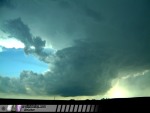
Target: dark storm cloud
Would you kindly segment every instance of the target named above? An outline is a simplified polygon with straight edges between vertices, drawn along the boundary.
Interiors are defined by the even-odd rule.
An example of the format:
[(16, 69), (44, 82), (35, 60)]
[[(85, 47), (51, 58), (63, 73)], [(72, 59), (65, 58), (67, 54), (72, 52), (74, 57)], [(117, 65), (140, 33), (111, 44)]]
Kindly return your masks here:
[[(53, 71), (53, 76), (52, 76), (47, 73), (47, 82), (46, 89), (49, 94), (54, 94), (59, 95), (66, 96), (95, 95), (99, 93), (105, 93), (110, 86), (109, 85), (111, 79), (115, 77), (117, 73), (112, 69), (107, 69), (109, 64), (103, 64), (104, 62), (106, 63), (107, 58), (110, 56), (104, 53), (106, 52), (102, 51), (101, 52), (101, 56), (98, 54), (99, 50), (97, 49), (95, 50), (91, 47), (87, 45), (88, 46), (80, 46), (68, 48), (65, 49), (57, 52), (57, 55), (60, 59), (56, 62), (55, 63), (55, 67)], [(50, 80), (54, 80), (55, 81), (50, 81)]]
[(16, 38), (25, 44), (25, 48), (24, 49), (26, 54), (34, 54), (38, 56), (39, 58), (40, 59), (46, 62), (48, 61), (46, 60), (48, 56), (48, 55), (52, 54), (53, 51), (49, 48), (49, 50), (47, 49), (46, 51), (44, 47), (45, 47), (46, 41), (41, 39), (42, 38), (38, 36), (34, 37), (30, 32), (30, 30), (27, 25), (22, 22), (21, 18), (16, 18), (18, 19), (10, 20), (7, 21), (3, 24), (2, 29), (2, 30), (10, 35), (9, 37), (14, 37)]
[(13, 8), (14, 7), (11, 0), (0, 0), (0, 8), (3, 7)]
[(90, 8), (86, 7), (85, 9), (85, 13), (88, 14), (86, 15), (92, 18), (96, 21), (101, 21), (102, 19), (102, 17), (100, 13)]
[(28, 47), (33, 45), (33, 41), (32, 36), (30, 32), (30, 30), (27, 25), (26, 25), (22, 22), (21, 18), (16, 18), (18, 19), (10, 20), (6, 21), (2, 27), (2, 30), (5, 30), (3, 31), (10, 34), (10, 37), (14, 37), (18, 39), (22, 42)]
[[(83, 42), (80, 46), (80, 43), (78, 46), (64, 49), (57, 52), (57, 56), (61, 59), (55, 62), (55, 67), (53, 71), (54, 76), (48, 75), (46, 89), (49, 94), (53, 94), (65, 96), (69, 96), (90, 95), (102, 94), (106, 93), (111, 87), (111, 80), (120, 76), (125, 76), (123, 75), (119, 75), (120, 72), (125, 73), (125, 75), (129, 73), (135, 73), (143, 71), (150, 68), (150, 55), (149, 53), (145, 51), (146, 52), (131, 50), (134, 48), (123, 47), (123, 45), (120, 47), (114, 47), (117, 45), (111, 45), (111, 47), (107, 46), (102, 46), (95, 42), (87, 44)], [(144, 53), (147, 56), (143, 56)]]
[(150, 17), (149, 12), (150, 10), (147, 4), (147, 1), (141, 2), (143, 1), (118, 1), (113, 3), (112, 3), (110, 8), (115, 7), (115, 9), (111, 11), (112, 13), (111, 18), (107, 18), (108, 21), (113, 22), (107, 25), (105, 20), (103, 24), (89, 23), (87, 27), (87, 39), (83, 40), (76, 41), (76, 45), (72, 47), (57, 51), (57, 56), (59, 60), (55, 62), (55, 67), (53, 70), (53, 79), (55, 82), (50, 82), (52, 75), (48, 75), (47, 83), (46, 88), (50, 95), (51, 93), (58, 94), (64, 96), (69, 96), (90, 95), (103, 94), (111, 88), (111, 81), (115, 78), (124, 76), (130, 73), (131, 75), (135, 73), (141, 72), (145, 70), (150, 69), (150, 54), (149, 52), (150, 48), (149, 43), (150, 45), (150, 38), (149, 34), (150, 28)]
[(69, 6), (71, 6), (70, 2), (67, 0), (60, 0), (62, 1), (58, 0), (54, 0), (53, 2), (58, 2), (58, 4), (60, 7), (61, 8), (65, 9), (68, 8), (72, 8)]
[[(150, 13), (149, 1), (145, 0), (142, 1), (138, 0), (117, 0), (113, 1), (109, 0), (104, 1), (96, 0), (94, 3), (93, 0), (88, 0), (84, 1), (76, 1), (76, 4), (71, 12), (67, 13), (59, 9), (58, 7), (48, 11), (56, 11), (56, 13), (52, 14), (53, 19), (49, 23), (45, 18), (42, 24), (49, 26), (53, 26), (51, 32), (48, 28), (48, 32), (56, 34), (54, 31), (58, 31), (60, 37), (65, 32), (65, 38), (61, 40), (59, 37), (57, 39), (53, 37), (57, 44), (53, 46), (62, 45), (66, 45), (67, 40), (73, 40), (75, 44), (63, 49), (58, 50), (55, 57), (54, 67), (48, 72), (42, 75), (43, 78), (32, 72), (25, 72), (21, 73), (21, 78), (23, 76), (30, 75), (29, 80), (31, 80), (30, 86), (37, 92), (37, 84), (41, 85), (41, 90), (49, 95), (73, 96), (88, 95), (92, 95), (90, 96), (106, 93), (111, 87), (111, 81), (116, 78), (126, 76), (124, 75), (130, 74), (130, 75), (150, 69), (150, 33), (149, 35), (150, 27)], [(46, 42), (41, 39), (43, 38), (37, 38), (30, 36), (32, 41), (28, 42), (28, 46), (34, 46), (36, 49), (36, 54), (40, 54)], [(65, 30), (68, 32), (70, 30), (73, 35), (68, 38), (68, 36)], [(71, 1), (67, 3), (63, 3), (60, 5), (64, 6), (69, 3), (71, 5)], [(71, 38), (75, 36), (80, 36), (75, 42), (74, 40), (78, 38)], [(86, 17), (88, 17), (93, 18), (92, 21)], [(74, 34), (80, 31), (79, 35)], [(32, 49), (29, 47), (30, 52), (32, 53)], [(40, 80), (40, 79), (44, 82), (36, 82)], [(48, 42), (52, 39), (47, 38)], [(19, 30), (18, 33), (22, 33), (23, 32)], [(45, 30), (41, 30), (41, 32), (45, 32)], [(133, 84), (136, 81), (132, 80)], [(33, 74), (35, 76), (31, 79)], [(56, 24), (52, 24), (53, 21)], [(36, 46), (35, 42), (38, 43)], [(57, 17), (62, 17), (61, 19)], [(68, 29), (66, 30), (66, 25)], [(30, 34), (29, 32), (26, 34)]]
[(83, 12), (84, 16), (88, 18), (88, 17), (92, 18), (92, 21), (97, 22), (101, 22), (103, 19), (103, 17), (101, 13), (101, 10), (97, 10), (100, 8), (96, 9), (95, 7), (91, 7), (94, 2), (95, 5), (95, 3), (100, 5), (101, 3), (101, 2), (97, 0), (93, 1), (92, 0), (92, 4), (90, 0), (84, 1), (75, 0), (71, 1), (71, 3), (76, 5), (77, 6), (75, 7), (80, 9), (80, 12), (78, 13)]

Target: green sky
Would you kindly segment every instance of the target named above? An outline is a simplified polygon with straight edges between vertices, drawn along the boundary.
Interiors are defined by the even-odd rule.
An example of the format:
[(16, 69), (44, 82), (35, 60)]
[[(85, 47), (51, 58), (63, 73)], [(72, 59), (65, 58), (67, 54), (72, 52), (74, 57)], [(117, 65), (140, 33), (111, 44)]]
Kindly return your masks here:
[[(150, 1), (146, 0), (69, 0), (0, 0), (0, 58), (1, 66), (0, 87), (0, 98), (29, 98), (52, 99), (57, 96), (57, 99), (68, 99), (72, 98), (79, 99), (99, 99), (105, 97), (112, 98), (123, 97), (150, 96), (149, 82), (150, 76), (149, 70), (150, 68), (150, 9)], [(12, 73), (15, 76), (7, 77), (6, 72)], [(19, 49), (23, 52), (21, 53), (13, 53)], [(32, 55), (32, 59), (28, 57)], [(18, 68), (14, 68), (14, 66), (18, 66)], [(7, 51), (8, 53), (2, 56)]]

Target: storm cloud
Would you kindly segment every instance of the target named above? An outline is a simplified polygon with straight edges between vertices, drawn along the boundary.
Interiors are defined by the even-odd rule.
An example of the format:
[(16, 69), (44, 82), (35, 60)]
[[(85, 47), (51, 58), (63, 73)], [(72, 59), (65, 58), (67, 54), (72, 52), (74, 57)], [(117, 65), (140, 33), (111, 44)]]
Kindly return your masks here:
[(19, 79), (6, 77), (0, 76), (0, 92), (3, 93), (1, 92), (6, 93), (20, 93), (18, 94), (22, 93), (20, 94), (26, 94), (26, 90), (24, 85)]
[(51, 48), (47, 48), (47, 49), (44, 48), (46, 43), (46, 41), (41, 39), (42, 38), (38, 36), (34, 37), (30, 32), (30, 30), (27, 25), (26, 25), (22, 22), (21, 18), (16, 18), (18, 19), (8, 20), (2, 25), (2, 30), (10, 35), (9, 37), (11, 38), (12, 37), (16, 38), (23, 43), (24, 43), (25, 47), (24, 49), (26, 54), (33, 54), (39, 57), (39, 59), (45, 61), (43, 62), (47, 62), (47, 57), (54, 52)]
[[(150, 69), (150, 12), (150, 2), (146, 0), (141, 1), (139, 0), (118, 0), (112, 1), (108, 0), (104, 1), (94, 0), (94, 3), (92, 0), (71, 2), (66, 0), (61, 1), (57, 1), (45, 2), (45, 7), (47, 3), (54, 4), (54, 10), (49, 9), (50, 13), (48, 13), (52, 19), (49, 21), (43, 18), (42, 24), (44, 24), (45, 28), (53, 28), (52, 31), (48, 29), (46, 34), (55, 34), (46, 38), (33, 36), (30, 32), (30, 29), (24, 24), (20, 18), (18, 19), (8, 21), (3, 28), (5, 32), (8, 32), (12, 36), (23, 42), (25, 45), (25, 52), (28, 54), (34, 54), (41, 59), (47, 63), (54, 66), (49, 69), (51, 70), (43, 74), (39, 74), (29, 71), (24, 71), (20, 74), (20, 78), (17, 80), (23, 80), (24, 86), (37, 94), (41, 94), (42, 91), (47, 95), (58, 95), (66, 97), (69, 96), (92, 96), (101, 94), (105, 94), (112, 87), (112, 80), (119, 78), (125, 77), (129, 74), (131, 78), (137, 73), (141, 73), (145, 71)], [(69, 41), (70, 46), (61, 46), (52, 57), (50, 53), (46, 53), (44, 47), (46, 46), (46, 42), (54, 41), (53, 46), (57, 48), (57, 45), (65, 45)], [(146, 87), (149, 91), (148, 84), (142, 85), (143, 81), (148, 82), (149, 79), (141, 79), (144, 76), (137, 76), (137, 78), (132, 80), (127, 80), (127, 84), (135, 83), (139, 80), (138, 84), (142, 87)], [(55, 61), (50, 63), (50, 55)], [(64, 17), (59, 13), (59, 11), (63, 12)], [(144, 77), (149, 78), (149, 75), (145, 75)], [(46, 32), (46, 30), (41, 30), (41, 32)], [(55, 10), (56, 14), (51, 13)], [(76, 16), (72, 16), (71, 12), (75, 15)], [(61, 19), (57, 17), (61, 17), (64, 19)], [(63, 35), (62, 39), (59, 38)], [(52, 24), (53, 21), (56, 24)], [(57, 38), (53, 38), (57, 35)], [(58, 5), (55, 7), (56, 3)], [(64, 13), (65, 11), (68, 13)], [(72, 44), (70, 40), (73, 42)], [(142, 82), (140, 83), (140, 79)], [(33, 50), (32, 45), (34, 48)]]
[[(150, 23), (149, 21), (145, 21), (145, 17), (148, 13), (148, 9), (144, 7), (144, 2), (141, 6), (140, 2), (135, 4), (132, 0), (132, 2), (124, 2), (124, 4), (118, 1), (116, 4), (111, 5), (117, 6), (118, 10), (114, 15), (119, 18), (118, 22), (114, 26), (118, 28), (113, 29), (113, 27), (105, 25), (102, 28), (101, 24), (91, 24), (92, 28), (87, 28), (88, 32), (87, 33), (87, 38), (85, 39), (76, 41), (76, 45), (72, 47), (61, 50), (57, 52), (57, 56), (59, 60), (55, 62), (55, 67), (53, 71), (54, 76), (58, 76), (54, 79), (57, 84), (53, 83), (51, 85), (47, 85), (51, 82), (47, 82), (46, 88), (49, 93), (59, 94), (63, 96), (70, 96), (89, 95), (93, 95), (106, 93), (111, 87), (111, 81), (118, 77), (122, 77), (130, 73), (132, 77), (132, 75), (136, 73), (142, 72), (150, 68), (150, 59), (149, 48), (150, 50), (149, 44), (150, 42), (148, 33)], [(131, 11), (127, 14), (131, 16), (129, 17), (124, 16), (127, 12), (124, 10), (128, 7)], [(139, 8), (140, 6), (140, 12), (136, 12), (138, 9), (131, 8), (134, 6)], [(118, 4), (125, 6), (122, 9)], [(124, 15), (119, 16), (121, 12), (121, 14), (124, 13)], [(134, 17), (136, 19), (130, 19)], [(46, 80), (48, 80), (52, 77), (50, 75), (50, 78)], [(50, 88), (53, 87), (53, 90)], [(118, 23), (121, 22), (121, 24)]]
[(14, 8), (14, 7), (11, 1), (9, 0), (0, 0), (0, 8), (3, 7)]

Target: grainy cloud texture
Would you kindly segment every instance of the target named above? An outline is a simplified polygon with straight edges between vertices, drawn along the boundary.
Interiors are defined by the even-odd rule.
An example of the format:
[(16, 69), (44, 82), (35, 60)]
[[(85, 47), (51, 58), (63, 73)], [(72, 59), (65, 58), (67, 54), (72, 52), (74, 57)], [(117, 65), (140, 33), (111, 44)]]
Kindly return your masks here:
[[(8, 17), (7, 14), (3, 14), (3, 20), (7, 19), (6, 23), (0, 22), (4, 24), (0, 29), (24, 43), (25, 47), (24, 49), (26, 54), (33, 54), (41, 60), (51, 65), (49, 71), (42, 74), (39, 74), (35, 72), (25, 70), (20, 74), (20, 78), (15, 79), (3, 77), (0, 78), (11, 81), (18, 80), (13, 84), (20, 84), (18, 88), (22, 88), (21, 92), (28, 93), (34, 93), (40, 95), (44, 94), (47, 95), (59, 95), (64, 97), (75, 96), (87, 96), (104, 95), (112, 87), (112, 80), (129, 76), (127, 79), (122, 79), (122, 84), (130, 90), (135, 89), (135, 91), (132, 96), (140, 94), (145, 95), (141, 92), (141, 88), (145, 87), (147, 93), (149, 90), (149, 82), (150, 74), (148, 73), (141, 76), (133, 77), (135, 74), (150, 70), (150, 2), (147, 0), (93, 0), (44, 0), (42, 1), (38, 0), (24, 1), (12, 0), (18, 4), (16, 8), (20, 9), (20, 11), (15, 10), (13, 13), (13, 19)], [(12, 87), (9, 82), (6, 86), (7, 89)], [(129, 89), (129, 84), (137, 84), (130, 88)], [(51, 44), (56, 51), (49, 47)], [(2, 92), (6, 92), (9, 90), (3, 89)], [(0, 86), (5, 86), (3, 81)], [(20, 89), (12, 90), (12, 91), (16, 92)], [(24, 5), (24, 7), (20, 7)]]

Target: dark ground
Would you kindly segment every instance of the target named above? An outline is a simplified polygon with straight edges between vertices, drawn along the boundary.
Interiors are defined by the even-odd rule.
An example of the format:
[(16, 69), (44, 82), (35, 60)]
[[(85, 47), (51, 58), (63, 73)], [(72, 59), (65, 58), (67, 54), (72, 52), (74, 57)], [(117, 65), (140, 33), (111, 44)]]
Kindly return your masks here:
[(136, 97), (134, 98), (122, 98), (110, 99), (92, 100), (79, 101), (79, 100), (61, 100), (40, 100), (22, 99), (0, 99), (0, 104), (3, 105), (7, 105), (14, 104), (12, 105), (19, 104), (28, 105), (34, 104), (39, 104), (56, 105), (88, 105), (86, 106), (90, 105), (94, 107), (89, 109), (93, 109), (94, 111), (103, 112), (108, 112), (108, 111), (112, 113), (123, 113), (121, 112), (129, 113), (137, 111), (138, 112), (150, 112), (150, 97)]

